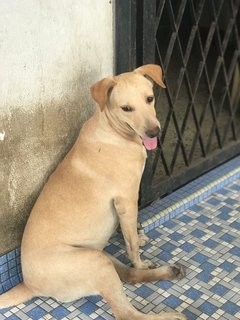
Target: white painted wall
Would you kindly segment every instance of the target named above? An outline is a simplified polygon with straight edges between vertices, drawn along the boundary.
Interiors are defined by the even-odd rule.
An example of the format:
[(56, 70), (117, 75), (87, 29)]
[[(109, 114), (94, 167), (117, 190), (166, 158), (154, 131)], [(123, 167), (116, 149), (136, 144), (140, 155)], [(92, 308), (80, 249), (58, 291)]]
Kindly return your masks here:
[[(33, 105), (53, 99), (66, 99), (66, 96), (75, 95), (86, 95), (85, 90), (88, 90), (90, 83), (93, 79), (97, 79), (112, 73), (113, 67), (113, 39), (112, 16), (112, 4), (107, 0), (8, 0), (0, 2), (0, 108), (13, 105), (32, 110)], [(87, 78), (81, 78), (82, 73)]]
[(106, 0), (1, 0), (0, 5), (0, 255), (19, 245), (25, 223), (36, 197), (50, 173), (68, 150), (73, 143), (82, 124), (94, 110), (95, 105), (90, 96), (89, 86), (105, 76), (113, 74), (114, 64), (113, 51), (114, 53), (113, 6), (112, 1)]

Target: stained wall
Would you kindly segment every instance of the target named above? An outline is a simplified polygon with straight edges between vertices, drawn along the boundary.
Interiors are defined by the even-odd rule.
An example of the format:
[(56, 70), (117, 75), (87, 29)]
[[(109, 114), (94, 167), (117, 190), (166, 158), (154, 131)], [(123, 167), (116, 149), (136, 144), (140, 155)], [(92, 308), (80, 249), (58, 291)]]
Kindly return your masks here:
[(47, 178), (72, 145), (77, 136), (82, 124), (94, 111), (95, 106), (90, 96), (89, 88), (92, 83), (108, 75), (113, 75), (113, 48), (114, 44), (113, 27), (113, 2), (108, 0), (9, 0), (0, 2), (0, 255), (20, 245), (23, 230), (28, 216), (38, 194)]

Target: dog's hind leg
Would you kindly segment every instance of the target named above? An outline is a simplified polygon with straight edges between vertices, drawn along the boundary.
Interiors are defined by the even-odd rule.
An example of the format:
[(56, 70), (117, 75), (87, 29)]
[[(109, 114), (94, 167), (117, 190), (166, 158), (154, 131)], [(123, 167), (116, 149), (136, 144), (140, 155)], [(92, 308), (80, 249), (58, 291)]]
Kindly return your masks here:
[[(56, 278), (56, 285), (55, 289), (58, 294), (60, 288), (65, 301), (68, 300), (74, 300), (80, 298), (81, 296), (79, 292), (90, 295), (97, 294), (102, 296), (110, 305), (117, 320), (183, 320), (186, 318), (181, 314), (176, 312), (151, 315), (147, 315), (140, 312), (131, 305), (126, 296), (120, 279), (111, 260), (103, 252), (93, 249), (79, 248), (68, 253), (63, 263), (64, 267), (61, 272), (62, 279)], [(64, 286), (61, 285), (62, 281), (64, 281)], [(56, 287), (59, 283), (61, 287)]]
[(147, 282), (159, 280), (171, 280), (184, 278), (186, 274), (185, 269), (181, 266), (177, 264), (169, 265), (162, 266), (154, 269), (138, 269), (125, 265), (113, 256), (107, 254), (113, 263), (116, 270), (121, 280), (125, 282), (133, 284), (143, 282)]
[(24, 283), (21, 283), (19, 284), (8, 291), (0, 295), (0, 309), (10, 307), (21, 303), (31, 299), (34, 295), (25, 285)]

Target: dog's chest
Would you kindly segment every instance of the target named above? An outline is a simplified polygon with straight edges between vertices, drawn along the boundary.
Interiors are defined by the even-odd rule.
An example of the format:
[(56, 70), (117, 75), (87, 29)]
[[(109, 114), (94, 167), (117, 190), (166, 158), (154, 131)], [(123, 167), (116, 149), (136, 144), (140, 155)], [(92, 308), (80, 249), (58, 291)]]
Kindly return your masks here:
[(140, 146), (141, 147), (133, 148), (128, 147), (124, 148), (117, 148), (117, 150), (106, 155), (104, 155), (106, 161), (100, 161), (107, 170), (112, 177), (117, 176), (121, 180), (133, 176), (141, 176), (145, 167), (146, 155), (147, 157), (145, 148)]

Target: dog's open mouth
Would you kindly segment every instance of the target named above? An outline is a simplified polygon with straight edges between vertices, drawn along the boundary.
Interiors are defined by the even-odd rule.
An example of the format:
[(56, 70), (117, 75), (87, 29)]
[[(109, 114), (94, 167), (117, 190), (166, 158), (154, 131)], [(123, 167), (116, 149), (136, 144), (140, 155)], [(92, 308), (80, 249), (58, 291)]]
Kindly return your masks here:
[[(153, 138), (146, 137), (144, 138), (140, 136), (144, 145), (147, 150), (152, 150), (156, 149), (157, 145), (157, 137), (153, 137)], [(132, 132), (136, 133), (134, 129), (126, 122), (125, 124), (127, 125), (127, 126)]]
[(142, 138), (143, 143), (146, 149), (148, 150), (152, 150), (156, 148), (157, 146), (157, 137), (150, 138), (146, 137), (148, 138)]

